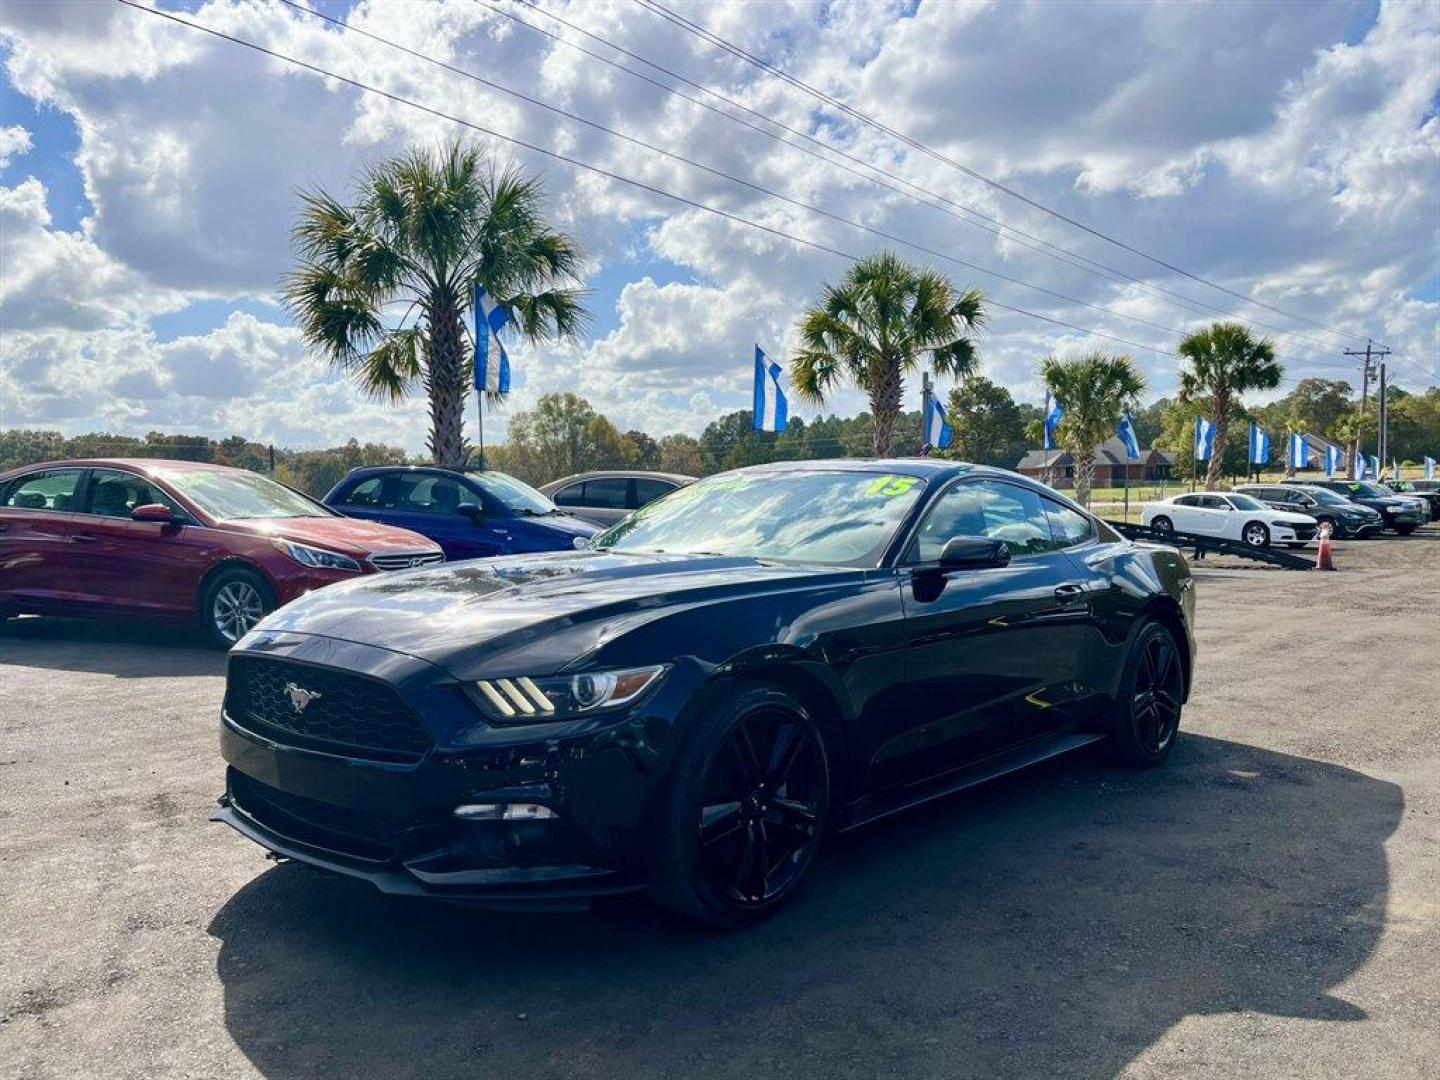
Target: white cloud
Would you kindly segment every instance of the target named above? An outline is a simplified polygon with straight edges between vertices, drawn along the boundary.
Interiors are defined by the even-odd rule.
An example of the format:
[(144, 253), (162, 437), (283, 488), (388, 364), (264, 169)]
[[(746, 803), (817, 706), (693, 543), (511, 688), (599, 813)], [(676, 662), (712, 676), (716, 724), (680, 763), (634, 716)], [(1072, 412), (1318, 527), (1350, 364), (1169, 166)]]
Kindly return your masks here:
[[(946, 4), (844, 0), (826, 5), (729, 1), (696, 15), (712, 29), (934, 147), (1082, 221), (1265, 302), (1379, 338), (1433, 370), (1440, 350), (1440, 304), (1419, 298), (1436, 264), (1434, 225), (1440, 178), (1440, 17), (1433, 5), (1388, 2), (1358, 39), (1369, 9), (1355, 5), (1152, 5)], [(191, 303), (269, 299), (290, 261), (288, 234), (299, 188), (321, 186), (341, 194), (364, 165), (407, 144), (431, 144), (465, 129), (119, 5), (73, 2), (5, 5), (0, 20), (8, 80), (21, 94), (73, 117), (81, 140), (74, 161), (95, 214), (74, 231), (55, 230), (40, 179), (14, 177), (0, 191), (0, 321), (7, 390), (33, 422), (233, 428), (309, 446), (358, 434), (423, 447), (423, 408), (371, 404), (305, 352), (290, 327), (241, 313), (162, 342), (151, 320)], [(502, 160), (514, 159), (545, 177), (555, 217), (578, 234), (606, 284), (594, 297), (605, 330), (580, 345), (518, 351), (518, 393), (486, 434), (503, 432), (504, 417), (548, 390), (578, 388), (622, 426), (698, 431), (714, 412), (746, 403), (749, 350), (757, 339), (783, 357), (798, 313), (844, 271), (845, 261), (481, 137)], [(1113, 311), (1096, 312), (919, 254), (1000, 301), (1139, 342), (1173, 346), (1173, 336), (1123, 317), (1184, 329), (1206, 316), (1141, 287), (1083, 272), (859, 179), (551, 42), (469, 0), (420, 5), (362, 1), (348, 16), (353, 25), (838, 214)], [(448, 112), (842, 251), (873, 252), (882, 241), (617, 141), (268, 0), (211, 0), (193, 18)], [(846, 119), (621, 0), (555, 5), (568, 18), (802, 131), (815, 131), (903, 180), (1171, 290), (1233, 311), (1237, 302), (1078, 231)], [(1048, 351), (1084, 344), (1085, 336), (998, 311), (982, 344), (986, 371), (1033, 395), (1035, 363)], [(1342, 341), (1253, 306), (1248, 316), (1305, 333), (1281, 343), (1293, 370), (1332, 373)], [(56, 149), (17, 127), (0, 129), (0, 166), (54, 159)], [(1173, 360), (1137, 351), (1159, 393), (1173, 387)], [(557, 30), (540, 12), (515, 9), (523, 18)]]

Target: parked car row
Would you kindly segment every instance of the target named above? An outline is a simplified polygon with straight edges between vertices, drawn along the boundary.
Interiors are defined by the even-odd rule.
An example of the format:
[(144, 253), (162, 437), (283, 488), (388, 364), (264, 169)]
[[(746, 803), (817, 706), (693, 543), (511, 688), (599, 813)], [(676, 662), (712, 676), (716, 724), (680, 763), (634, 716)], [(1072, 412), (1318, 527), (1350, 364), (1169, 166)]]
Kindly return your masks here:
[(134, 614), (198, 620), (211, 641), (228, 648), (270, 611), (314, 589), (359, 575), (462, 559), (573, 549), (640, 506), (693, 480), (690, 476), (617, 472), (570, 477), (551, 486), (567, 501), (564, 507), (506, 473), (403, 466), (355, 469), (319, 501), (249, 471), (201, 463), (144, 459), (88, 459), (35, 464), (0, 474), (0, 620), (16, 614)]
[(1429, 507), (1431, 521), (1440, 520), (1440, 480), (1400, 481), (1387, 481), (1386, 486), (1396, 493), (1409, 497), (1424, 499)]
[(1285, 479), (1275, 484), (1245, 484), (1229, 492), (1197, 492), (1180, 494), (1143, 506), (1141, 523), (1160, 532), (1190, 533), (1242, 542), (1254, 547), (1267, 547), (1274, 543), (1300, 548), (1314, 539), (1321, 524), (1327, 524), (1337, 538), (1367, 538), (1388, 530), (1407, 536), (1431, 518), (1431, 506), (1420, 498), (1401, 495), (1379, 485), (1362, 481)]

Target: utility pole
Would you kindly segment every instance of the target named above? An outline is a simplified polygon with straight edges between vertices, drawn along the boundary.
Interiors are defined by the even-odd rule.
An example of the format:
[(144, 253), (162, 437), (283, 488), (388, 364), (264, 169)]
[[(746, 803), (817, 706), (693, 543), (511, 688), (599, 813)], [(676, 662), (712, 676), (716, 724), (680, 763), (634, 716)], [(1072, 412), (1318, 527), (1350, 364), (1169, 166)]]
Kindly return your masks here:
[[(1377, 397), (1378, 409), (1378, 459), (1382, 473), (1387, 464), (1388, 422), (1386, 364), (1382, 361), (1379, 366), (1379, 377)], [(1377, 472), (1377, 482), (1379, 477)]]
[(1345, 350), (1344, 355), (1365, 358), (1362, 373), (1362, 395), (1359, 416), (1351, 453), (1351, 479), (1359, 479), (1358, 461), (1362, 448), (1361, 432), (1368, 395), (1369, 380), (1376, 376), (1377, 372), (1374, 361), (1388, 355), (1391, 350), (1374, 348), (1372, 343), (1368, 341), (1364, 351), (1354, 350)]

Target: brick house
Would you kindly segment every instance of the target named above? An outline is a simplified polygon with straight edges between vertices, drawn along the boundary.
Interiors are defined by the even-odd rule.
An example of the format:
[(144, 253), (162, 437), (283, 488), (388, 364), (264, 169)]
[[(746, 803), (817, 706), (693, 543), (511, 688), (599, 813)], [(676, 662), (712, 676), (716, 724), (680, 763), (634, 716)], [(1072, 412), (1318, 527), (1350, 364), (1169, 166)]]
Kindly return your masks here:
[[(1141, 448), (1139, 460), (1129, 460), (1124, 443), (1116, 436), (1097, 447), (1093, 486), (1097, 488), (1124, 487), (1127, 477), (1131, 484), (1153, 483), (1171, 479), (1175, 458), (1174, 454), (1152, 448)], [(1057, 488), (1074, 488), (1074, 459), (1067, 450), (1028, 450), (1015, 467), (1016, 471)]]

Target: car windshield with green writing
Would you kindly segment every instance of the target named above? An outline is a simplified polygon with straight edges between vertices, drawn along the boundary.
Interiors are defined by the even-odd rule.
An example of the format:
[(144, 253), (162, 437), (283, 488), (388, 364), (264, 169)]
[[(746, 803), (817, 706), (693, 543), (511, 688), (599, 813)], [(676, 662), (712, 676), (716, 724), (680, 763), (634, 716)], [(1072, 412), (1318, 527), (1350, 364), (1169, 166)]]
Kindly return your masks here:
[(843, 566), (875, 566), (926, 486), (920, 477), (881, 472), (799, 469), (719, 475), (697, 482), (643, 508), (595, 539), (595, 547), (619, 551), (724, 555)]

